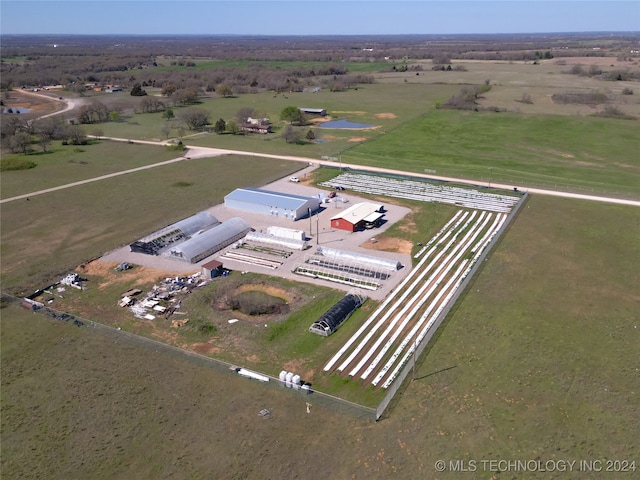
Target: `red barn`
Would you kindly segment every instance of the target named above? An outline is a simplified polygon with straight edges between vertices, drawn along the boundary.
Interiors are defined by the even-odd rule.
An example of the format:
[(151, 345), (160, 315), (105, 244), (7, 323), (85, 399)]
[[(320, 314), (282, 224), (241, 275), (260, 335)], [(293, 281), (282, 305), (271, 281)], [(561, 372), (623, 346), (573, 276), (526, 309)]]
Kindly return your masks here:
[(370, 228), (378, 224), (384, 215), (381, 211), (384, 207), (379, 204), (375, 204), (367, 202), (352, 205), (352, 206), (336, 215), (331, 218), (331, 227), (353, 232), (363, 228)]

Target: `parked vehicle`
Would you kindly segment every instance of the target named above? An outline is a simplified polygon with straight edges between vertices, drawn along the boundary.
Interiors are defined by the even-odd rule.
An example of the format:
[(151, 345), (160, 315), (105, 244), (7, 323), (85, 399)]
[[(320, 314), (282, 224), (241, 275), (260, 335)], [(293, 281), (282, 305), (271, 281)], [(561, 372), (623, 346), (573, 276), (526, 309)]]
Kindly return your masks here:
[(299, 178), (294, 176), (293, 176), (289, 178), (289, 181), (297, 183), (300, 182)]

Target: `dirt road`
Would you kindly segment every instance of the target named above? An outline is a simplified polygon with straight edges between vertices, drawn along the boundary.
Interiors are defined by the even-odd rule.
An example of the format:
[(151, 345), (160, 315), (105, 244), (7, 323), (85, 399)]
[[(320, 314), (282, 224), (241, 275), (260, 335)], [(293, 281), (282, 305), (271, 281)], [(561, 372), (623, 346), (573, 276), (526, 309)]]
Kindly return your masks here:
[[(203, 158), (224, 155), (243, 155), (303, 162), (307, 164), (335, 166), (335, 162), (319, 160), (313, 158), (272, 154), (194, 146), (187, 146), (184, 155), (171, 160), (101, 176), (54, 187), (0, 200), (0, 204), (9, 202), (89, 183), (138, 171), (196, 158)], [(470, 185), (512, 190), (514, 186), (493, 182), (473, 181), (457, 178), (423, 174), (392, 169), (373, 167), (365, 167), (367, 171), (398, 175), (409, 175), (417, 178), (434, 179)], [(601, 196), (580, 194), (560, 191), (523, 187), (523, 190), (529, 193), (625, 205), (640, 207), (640, 201)], [(168, 141), (153, 141), (137, 140), (134, 143), (162, 146), (170, 145)], [(104, 140), (132, 143), (130, 139), (110, 137), (99, 137)], [(362, 165), (341, 164), (344, 169), (363, 169)]]

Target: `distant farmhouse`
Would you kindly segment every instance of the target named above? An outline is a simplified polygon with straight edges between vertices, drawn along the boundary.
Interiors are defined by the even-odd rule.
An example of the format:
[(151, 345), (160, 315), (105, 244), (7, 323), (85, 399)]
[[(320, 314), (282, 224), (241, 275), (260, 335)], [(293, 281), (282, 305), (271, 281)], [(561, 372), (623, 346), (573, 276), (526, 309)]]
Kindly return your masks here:
[(240, 130), (246, 133), (255, 133), (264, 134), (271, 133), (272, 129), (268, 118), (263, 118), (255, 119), (251, 117), (248, 117), (245, 122), (240, 125)]

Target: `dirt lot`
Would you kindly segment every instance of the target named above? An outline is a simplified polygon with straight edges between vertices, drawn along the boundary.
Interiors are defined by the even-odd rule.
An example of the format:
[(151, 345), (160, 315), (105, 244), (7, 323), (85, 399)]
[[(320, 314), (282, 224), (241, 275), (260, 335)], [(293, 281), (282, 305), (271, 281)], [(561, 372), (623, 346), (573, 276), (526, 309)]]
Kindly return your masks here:
[(21, 115), (28, 119), (36, 118), (62, 110), (65, 104), (59, 100), (52, 94), (43, 94), (25, 91), (26, 90), (12, 90), (3, 94), (3, 102), (5, 107), (10, 108), (28, 108), (29, 112)]

